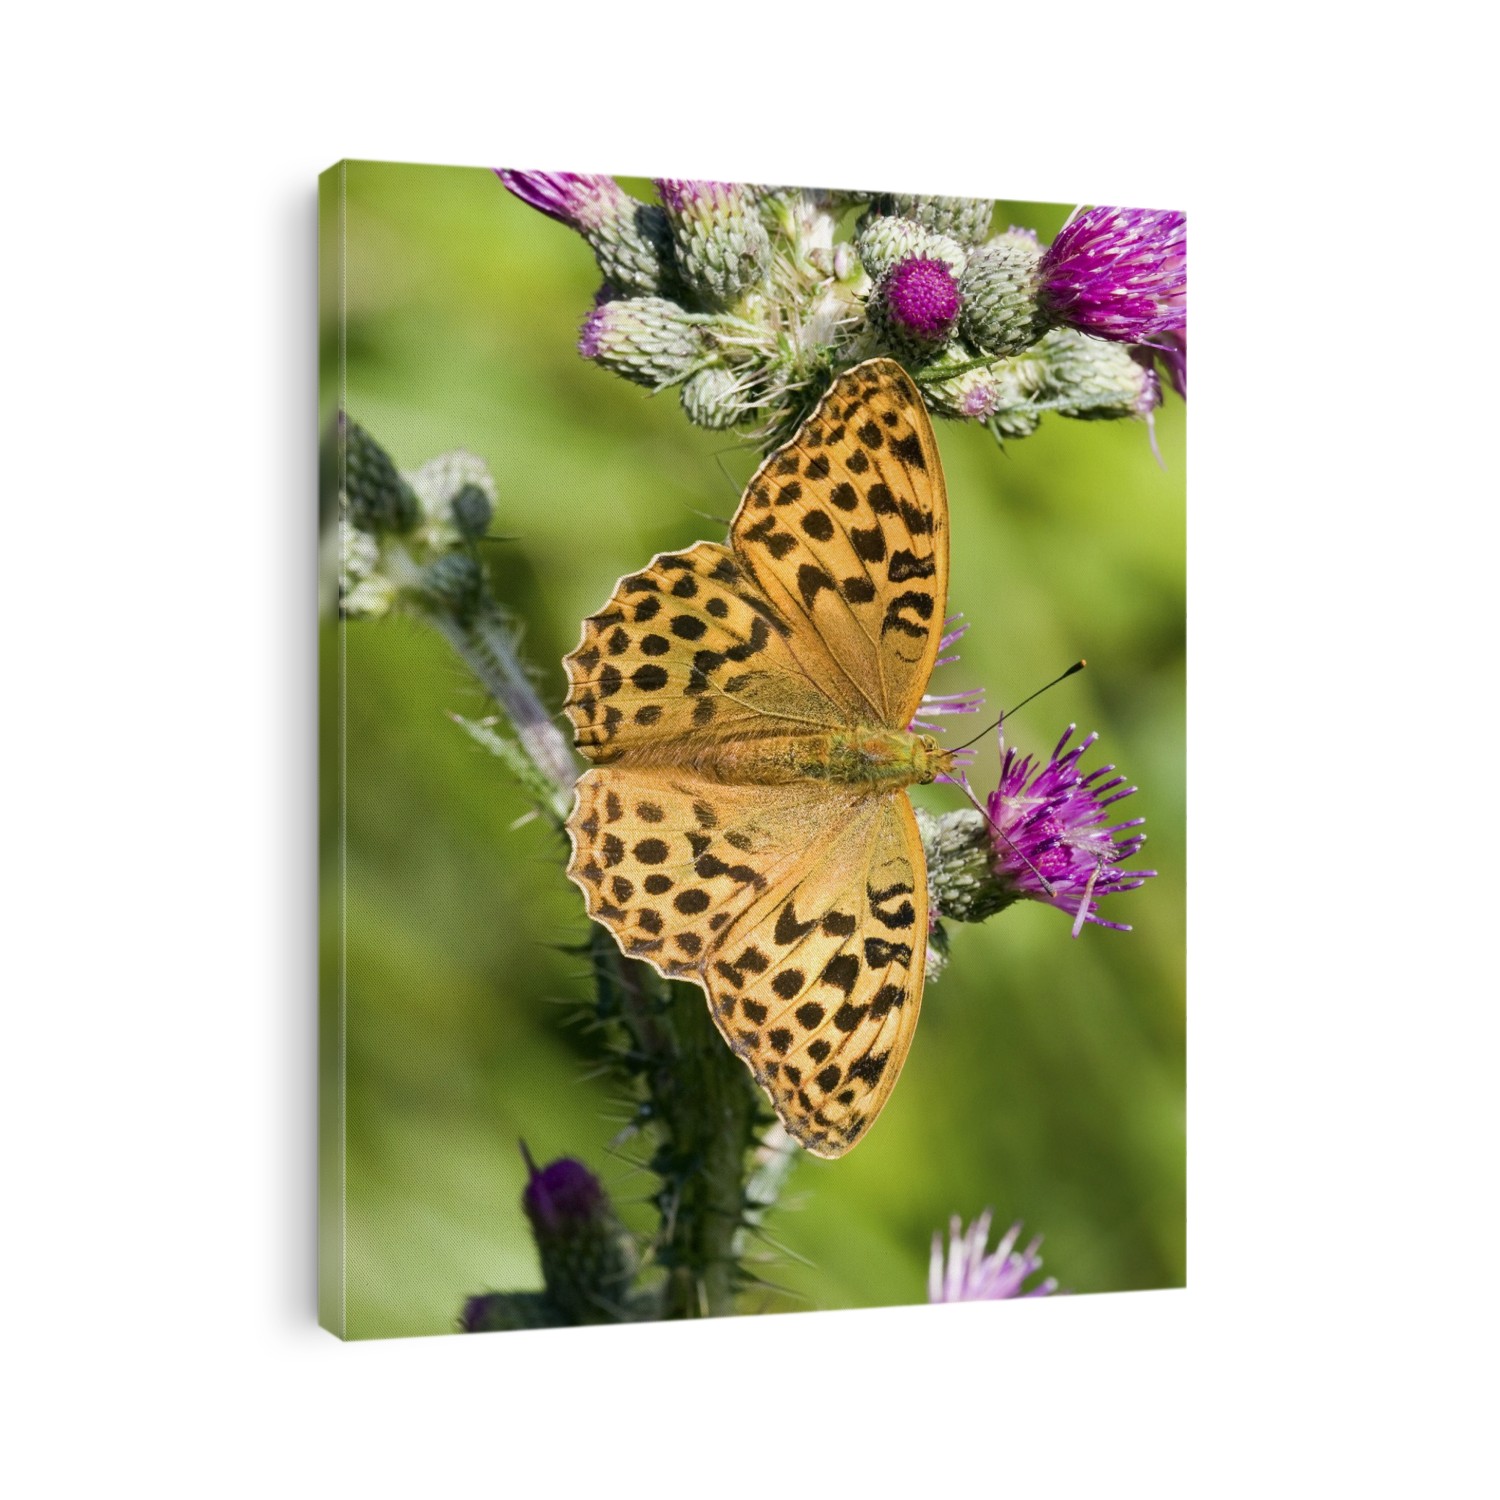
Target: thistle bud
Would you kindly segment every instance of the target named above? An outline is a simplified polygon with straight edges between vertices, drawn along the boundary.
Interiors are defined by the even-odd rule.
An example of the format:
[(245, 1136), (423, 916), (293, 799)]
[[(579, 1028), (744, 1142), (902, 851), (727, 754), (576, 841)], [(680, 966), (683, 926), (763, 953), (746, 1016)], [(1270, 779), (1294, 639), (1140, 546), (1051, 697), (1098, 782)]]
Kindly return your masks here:
[(893, 351), (919, 363), (931, 357), (947, 343), (959, 319), (960, 294), (957, 280), (948, 265), (940, 259), (921, 257), (899, 260), (877, 284), (868, 301), (867, 312), (872, 326), (882, 334)]
[(591, 247), (606, 280), (624, 294), (650, 294), (669, 288), (673, 278), (671, 237), (663, 209), (634, 199), (607, 176), (592, 174), (524, 172), (495, 169), (500, 181), (523, 202), (578, 232)]
[(621, 376), (656, 390), (684, 379), (706, 354), (707, 342), (700, 317), (661, 297), (641, 297), (607, 302), (593, 309), (583, 324), (578, 345), (579, 353)]
[(399, 474), (386, 451), (357, 423), (349, 420), (346, 431), (344, 487), (353, 526), (368, 532), (406, 532), (416, 525), (421, 515), (420, 504), (412, 488)]
[(439, 606), (448, 610), (461, 622), (467, 623), (475, 616), (483, 597), (484, 577), (480, 564), (472, 557), (459, 551), (438, 557), (423, 570), (421, 589)]
[(738, 377), (728, 369), (715, 365), (698, 370), (683, 383), (681, 390), (681, 403), (688, 418), (697, 425), (714, 430), (722, 430), (733, 426), (747, 411)]
[(380, 571), (380, 544), (373, 534), (353, 526), (341, 527), (342, 541), (339, 575), (339, 612), (346, 618), (376, 619), (387, 615), (395, 605), (398, 591), (394, 583)]
[(601, 1183), (581, 1162), (563, 1157), (538, 1170), (527, 1153), (530, 1177), (521, 1200), (538, 1248), (547, 1294), (572, 1323), (595, 1323), (618, 1319), (637, 1265), (632, 1240), (615, 1215)]
[[(1001, 417), (1014, 426), (1015, 419), (1025, 416), (1034, 430), (1037, 418), (1027, 410), (1033, 405), (1042, 385), (1042, 372), (1039, 361), (1000, 359), (989, 364), (944, 377), (942, 364), (928, 369), (922, 382), (923, 393), (934, 408), (946, 415), (983, 421)], [(950, 349), (948, 363), (961, 366), (974, 360), (976, 355), (960, 342)]]
[(459, 1330), (467, 1333), (501, 1331), (566, 1326), (569, 1321), (544, 1293), (512, 1293), (496, 1292), (471, 1296), (465, 1302), (458, 1319)]
[(456, 529), (465, 540), (474, 541), (483, 537), (487, 532), (493, 513), (493, 506), (489, 496), (477, 484), (467, 483), (450, 500), (451, 515)]
[(899, 194), (880, 194), (871, 203), (871, 215), (901, 217), (948, 236), (965, 245), (978, 245), (988, 237), (994, 204), (992, 199)]
[(1040, 343), (1042, 388), (1056, 410), (1065, 416), (1086, 420), (1149, 416), (1161, 402), (1160, 382), (1152, 367), (1137, 360), (1127, 346), (1085, 336), (1070, 329), (1054, 329)]
[(867, 217), (861, 224), (856, 249), (864, 268), (873, 281), (879, 282), (902, 260), (925, 258), (941, 260), (947, 265), (955, 278), (962, 277), (967, 258), (964, 248), (953, 238), (928, 229), (912, 220), (895, 217)]
[(1034, 235), (1014, 231), (996, 238), (971, 254), (961, 282), (964, 303), (963, 328), (966, 339), (979, 350), (999, 355), (1016, 354), (1038, 340), (1049, 326), (1038, 299), (1038, 268), (1041, 252)]
[(706, 306), (723, 309), (733, 304), (742, 293), (765, 280), (772, 254), (768, 231), (758, 216), (753, 192), (738, 185), (719, 182), (661, 179), (656, 181), (671, 234), (679, 278)]

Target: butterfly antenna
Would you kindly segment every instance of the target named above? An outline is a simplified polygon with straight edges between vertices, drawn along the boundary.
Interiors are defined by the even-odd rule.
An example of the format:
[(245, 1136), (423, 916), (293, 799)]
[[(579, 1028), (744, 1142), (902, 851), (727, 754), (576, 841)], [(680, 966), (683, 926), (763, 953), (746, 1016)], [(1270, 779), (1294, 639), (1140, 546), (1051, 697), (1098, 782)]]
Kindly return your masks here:
[(1041, 872), (998, 825), (973, 792), (964, 773), (960, 772), (959, 776), (953, 783), (959, 785), (976, 809), (1017, 858), (1033, 873), (1045, 892), (1050, 898), (1058, 895), (1055, 889)]
[(1057, 677), (1032, 693), (1008, 710), (1001, 714), (1000, 718), (974, 736), (971, 740), (953, 748), (958, 749), (967, 748), (1003, 724), (1007, 718), (1054, 686), (1083, 669), (1086, 665), (1086, 659), (1080, 659)]

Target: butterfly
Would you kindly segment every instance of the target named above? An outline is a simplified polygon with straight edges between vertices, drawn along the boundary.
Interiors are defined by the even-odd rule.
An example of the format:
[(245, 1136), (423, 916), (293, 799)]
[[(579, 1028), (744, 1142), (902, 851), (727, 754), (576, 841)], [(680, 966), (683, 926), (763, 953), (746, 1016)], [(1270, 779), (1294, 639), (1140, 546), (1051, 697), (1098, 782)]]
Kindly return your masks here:
[(892, 360), (874, 359), (842, 373), (790, 441), (767, 458), (749, 482), (724, 544), (708, 542), (656, 556), (645, 569), (620, 579), (604, 608), (584, 620), (580, 645), (564, 659), (576, 747), (594, 764), (580, 776), (567, 826), (572, 848), (567, 873), (625, 953), (702, 987), (720, 1034), (752, 1072), (790, 1134), (816, 1156), (839, 1157), (862, 1137), (890, 1096), (911, 1044), (922, 999), (928, 932), (927, 872), (907, 785), (930, 782), (953, 763), (932, 737), (909, 731), (938, 654), (945, 616), (949, 526), (945, 486), (930, 421), (912, 378)]

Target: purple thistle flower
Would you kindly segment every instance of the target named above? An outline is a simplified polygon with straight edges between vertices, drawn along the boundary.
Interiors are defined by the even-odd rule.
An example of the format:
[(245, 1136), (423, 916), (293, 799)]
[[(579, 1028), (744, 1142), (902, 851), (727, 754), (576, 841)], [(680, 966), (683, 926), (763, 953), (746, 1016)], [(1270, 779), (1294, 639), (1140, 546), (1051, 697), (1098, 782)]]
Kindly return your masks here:
[(536, 1231), (547, 1234), (592, 1222), (607, 1206), (607, 1197), (601, 1184), (591, 1171), (576, 1159), (563, 1157), (539, 1169), (523, 1143), (522, 1148), (530, 1176), (522, 1196), (522, 1206)]
[(525, 203), (552, 218), (580, 231), (599, 228), (610, 220), (627, 196), (612, 178), (597, 174), (527, 172), (493, 168), (503, 185)]
[(645, 204), (625, 192), (612, 178), (597, 174), (526, 172), (495, 168), (495, 174), (503, 185), (523, 202), (580, 233), (593, 251), (606, 281), (619, 295), (650, 294), (664, 290), (671, 279), (671, 243), (664, 213), (658, 205)]
[(597, 302), (581, 326), (577, 346), (578, 353), (585, 359), (596, 359), (604, 345), (604, 337), (609, 325), (608, 302)]
[(1186, 328), (1163, 334), (1149, 344), (1141, 346), (1139, 353), (1151, 359), (1156, 369), (1165, 374), (1167, 381), (1180, 397), (1186, 400)]
[(966, 1233), (957, 1214), (950, 1221), (950, 1242), (945, 1264), (941, 1234), (934, 1234), (929, 1271), (929, 1304), (1045, 1296), (1057, 1291), (1056, 1279), (1049, 1277), (1027, 1289), (1022, 1284), (1041, 1267), (1042, 1261), (1037, 1252), (1042, 1236), (1034, 1237), (1023, 1251), (1014, 1250), (1023, 1226), (1018, 1222), (1013, 1225), (990, 1254), (985, 1250), (992, 1219), (990, 1210), (982, 1212)]
[[(985, 695), (982, 687), (951, 694), (924, 694), (917, 712), (908, 727), (912, 732), (931, 731), (939, 728), (928, 716), (975, 713), (982, 707)], [(969, 628), (967, 622), (961, 623), (962, 614), (947, 617), (944, 625), (949, 627), (940, 640), (940, 655), (934, 663), (934, 669), (959, 661), (958, 652), (949, 652), (949, 648), (956, 644)], [(954, 753), (965, 763), (973, 759), (973, 751), (961, 750)]]
[(923, 344), (938, 345), (946, 340), (957, 323), (961, 302), (958, 284), (950, 267), (942, 260), (930, 257), (913, 257), (899, 261), (882, 281), (879, 291), (886, 315), (895, 331)]
[(1079, 214), (1066, 225), (1040, 260), (1040, 298), (1045, 309), (1054, 320), (1098, 337), (1119, 342), (1140, 343), (1185, 327), (1186, 219), (1182, 212), (1096, 207)]
[(720, 206), (738, 203), (748, 192), (744, 185), (708, 180), (673, 179), (653, 179), (664, 208), (674, 216), (686, 215), (703, 206)]
[(1077, 936), (1086, 922), (1128, 932), (1128, 925), (1103, 920), (1093, 908), (1101, 897), (1136, 888), (1157, 872), (1149, 870), (1122, 871), (1116, 866), (1139, 851), (1146, 835), (1115, 836), (1144, 823), (1144, 817), (1105, 827), (1108, 807), (1137, 790), (1123, 785), (1124, 776), (1109, 776), (1116, 768), (1110, 763), (1082, 776), (1077, 769), (1081, 757), (1099, 738), (1093, 732), (1065, 754), (1064, 750), (1077, 725), (1070, 725), (1044, 766), (1005, 747), (999, 785), (987, 800), (993, 872), (1007, 893), (1008, 901), (1025, 898), (1043, 901), (1076, 916), (1072, 935)]
[(462, 1332), (473, 1332), (482, 1331), (487, 1327), (494, 1309), (505, 1302), (504, 1294), (498, 1293), (472, 1295), (467, 1298), (459, 1315), (459, 1326)]

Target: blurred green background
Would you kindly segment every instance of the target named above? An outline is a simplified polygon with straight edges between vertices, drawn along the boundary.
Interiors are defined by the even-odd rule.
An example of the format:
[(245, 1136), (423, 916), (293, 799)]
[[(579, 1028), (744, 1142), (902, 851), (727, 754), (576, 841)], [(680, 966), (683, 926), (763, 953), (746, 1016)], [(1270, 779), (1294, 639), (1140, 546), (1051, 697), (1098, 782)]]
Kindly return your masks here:
[[(1001, 450), (978, 425), (937, 422), (953, 514), (951, 608), (971, 622), (959, 663), (936, 674), (934, 692), (984, 685), (994, 715), (1085, 655), (1090, 668), (1024, 710), (1010, 728), (1014, 743), (1046, 755), (1068, 722), (1103, 735), (1084, 767), (1113, 760), (1139, 789), (1120, 815), (1146, 816), (1153, 881), (1103, 907), (1133, 933), (1089, 930), (1073, 942), (1065, 914), (1028, 902), (979, 927), (954, 927), (950, 968), (928, 991), (910, 1059), (876, 1130), (845, 1160), (800, 1159), (768, 1232), (787, 1249), (763, 1272), (789, 1290), (746, 1298), (747, 1311), (855, 1307), (923, 1301), (932, 1232), (986, 1207), (1043, 1235), (1046, 1270), (1076, 1293), (1184, 1284), (1184, 406), (1170, 396), (1156, 423), (1164, 470), (1141, 423), (1044, 420), (1038, 434)], [(575, 1021), (589, 987), (580, 961), (558, 950), (584, 937), (582, 900), (563, 875), (559, 845), (539, 821), (513, 827), (529, 809), (503, 769), (445, 717), (488, 707), (444, 643), (415, 622), (396, 620), (347, 627), (347, 888), (339, 900), (338, 734), (323, 736), (324, 1191), (346, 1191), (347, 1221), (325, 1241), (324, 1292), (337, 1304), (337, 1260), (346, 1260), (346, 1333), (366, 1337), (448, 1332), (467, 1293), (540, 1284), (519, 1197), (525, 1178), (518, 1137), (540, 1158), (576, 1154), (599, 1171), (628, 1222), (646, 1232), (652, 1181), (609, 1151), (620, 1113), (607, 1083), (590, 1077), (598, 1045)], [(484, 457), (500, 489), (487, 557), (498, 595), (524, 622), (546, 702), (563, 697), (562, 656), (618, 578), (661, 550), (720, 536), (757, 457), (732, 437), (691, 427), (672, 392), (654, 398), (577, 357), (574, 340), (600, 278), (582, 240), (513, 199), (486, 170), (349, 162), (320, 194), (324, 413), (338, 398), (337, 257), (343, 256), (348, 411), (407, 469), (456, 446)], [(1066, 207), (1001, 202), (996, 219), (1055, 233)], [(340, 954), (347, 959), (346, 1120), (339, 1128), (337, 1003)], [(321, 639), (323, 692), (337, 696), (339, 633), (330, 621)], [(939, 811), (960, 804), (953, 789), (914, 788), (916, 800)], [(992, 741), (972, 773), (981, 793), (996, 779)]]

